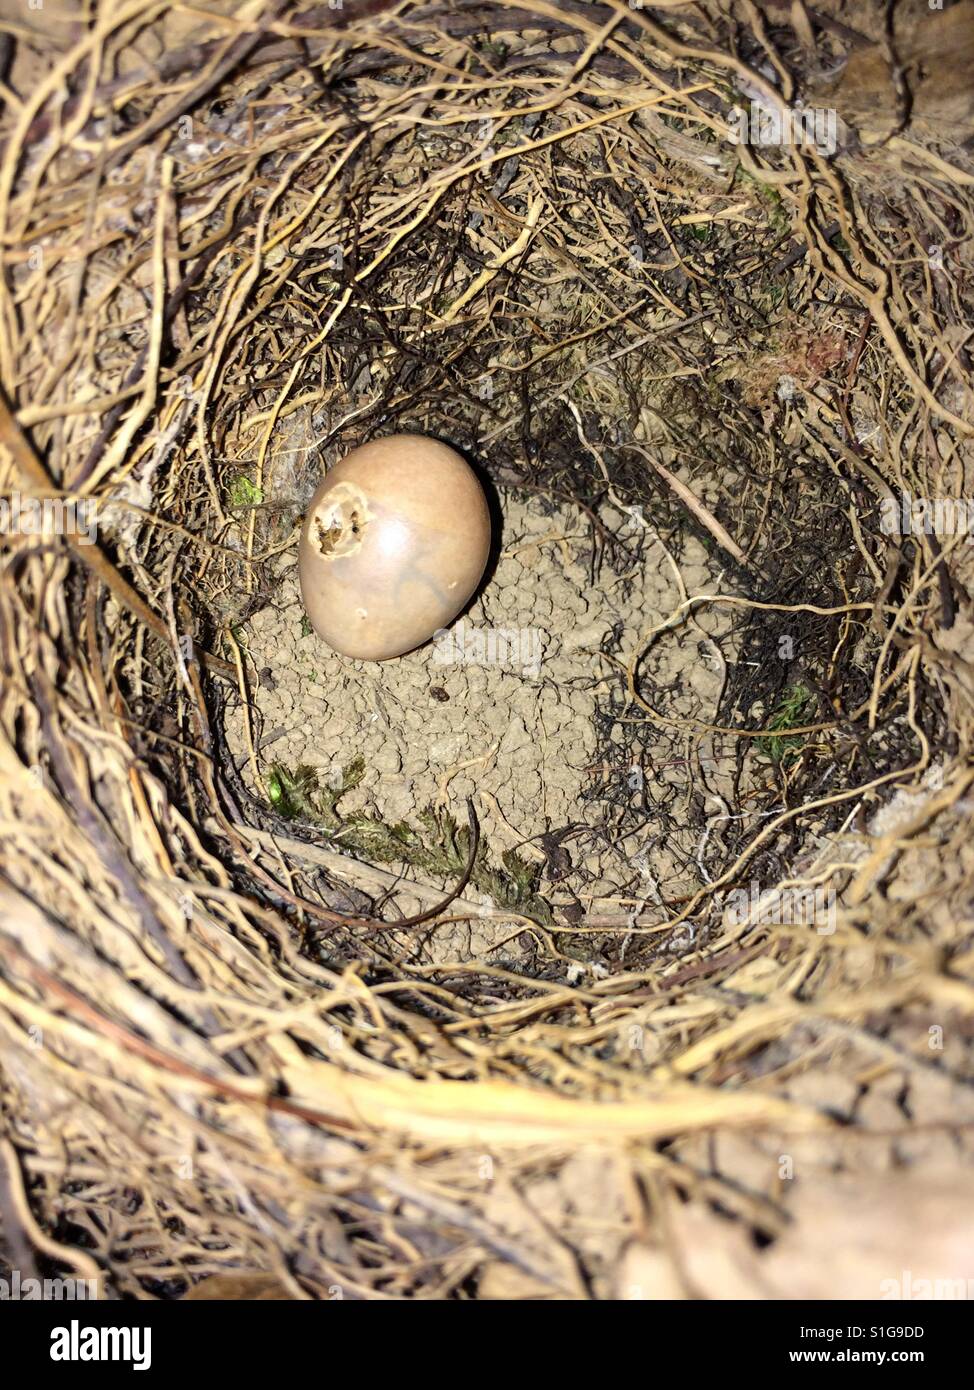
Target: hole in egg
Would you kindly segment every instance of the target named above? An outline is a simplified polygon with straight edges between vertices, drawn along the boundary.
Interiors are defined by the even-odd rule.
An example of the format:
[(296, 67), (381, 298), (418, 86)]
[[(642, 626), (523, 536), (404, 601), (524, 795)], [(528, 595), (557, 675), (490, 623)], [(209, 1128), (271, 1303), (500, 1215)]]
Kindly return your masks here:
[(326, 529), (319, 518), (316, 524), (318, 547), (322, 555), (326, 556), (332, 553), (334, 547), (341, 535), (341, 526), (331, 526)]
[(346, 554), (361, 544), (367, 520), (364, 510), (360, 505), (351, 503), (348, 499), (342, 499), (315, 517), (314, 532), (318, 552), (324, 557), (331, 558)]

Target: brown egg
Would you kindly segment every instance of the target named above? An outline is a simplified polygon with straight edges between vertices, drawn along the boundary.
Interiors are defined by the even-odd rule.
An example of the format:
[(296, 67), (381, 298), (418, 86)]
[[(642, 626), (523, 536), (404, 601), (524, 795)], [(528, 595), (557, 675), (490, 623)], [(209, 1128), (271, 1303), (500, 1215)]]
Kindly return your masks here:
[(473, 471), (460, 455), (442, 443), (417, 434), (385, 436), (353, 450), (328, 473), (311, 500), (300, 539), (299, 572), (303, 603), (313, 628), (334, 650), (348, 657), (382, 661), (415, 649), (454, 620), (471, 598), (485, 570), (490, 545), (490, 520), (485, 495)]

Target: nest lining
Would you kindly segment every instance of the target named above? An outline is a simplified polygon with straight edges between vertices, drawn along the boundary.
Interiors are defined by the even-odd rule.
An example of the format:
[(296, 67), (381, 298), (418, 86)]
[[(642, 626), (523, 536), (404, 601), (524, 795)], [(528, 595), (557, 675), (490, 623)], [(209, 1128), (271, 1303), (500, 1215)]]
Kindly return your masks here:
[[(49, 1255), (123, 1293), (174, 1295), (220, 1268), (270, 1270), (290, 1295), (443, 1296), (501, 1287), (514, 1266), (524, 1292), (611, 1296), (647, 1228), (624, 1193), (709, 1204), (764, 1237), (780, 1235), (786, 1211), (773, 1160), (800, 1145), (805, 1175), (888, 1160), (892, 1143), (917, 1164), (934, 1160), (910, 1127), (919, 1113), (957, 1161), (970, 1115), (971, 1058), (961, 1018), (969, 1003), (970, 558), (957, 536), (888, 537), (877, 521), (890, 496), (970, 495), (970, 406), (961, 298), (970, 219), (968, 155), (946, 135), (931, 149), (928, 106), (874, 144), (860, 121), (831, 162), (801, 147), (757, 152), (722, 140), (731, 102), (819, 81), (801, 24), (773, 9), (771, 29), (746, 15), (733, 39), (718, 9), (688, 15), (533, 4), (312, 16), (277, 5), (217, 33), (169, 10), (137, 33), (114, 17), (68, 41), (61, 79), (28, 40), (9, 73), (24, 105), (5, 111), (0, 205), (11, 250), (0, 339), (6, 482), (98, 497), (105, 507), (99, 548), (52, 536), (5, 543), (2, 775), (7, 838), (0, 988), (9, 1167), (25, 1262), (42, 1221)], [(497, 482), (584, 515), (593, 585), (626, 570), (609, 516), (650, 516), (667, 541), (689, 534), (726, 578), (686, 596), (680, 621), (733, 618), (736, 654), (713, 725), (736, 753), (719, 828), (699, 786), (680, 811), (715, 856), (678, 910), (646, 908), (639, 930), (682, 944), (673, 964), (620, 955), (632, 923), (575, 928), (614, 965), (604, 978), (540, 969), (532, 978), (482, 960), (404, 960), (374, 881), (362, 888), (331, 859), (310, 868), (292, 820), (241, 795), (221, 735), (224, 712), (252, 683), (243, 631), (273, 601), (275, 568), (321, 468), (362, 438), (400, 428), (447, 436), (487, 463)], [(726, 922), (722, 893), (740, 883), (771, 889), (783, 880), (836, 886), (842, 904), (829, 934), (782, 920)], [(699, 735), (644, 662), (624, 692), (654, 737)], [(599, 751), (617, 779), (632, 765), (622, 705), (597, 716)], [(817, 16), (816, 36), (835, 59), (879, 43), (880, 36)], [(596, 1184), (583, 1150), (595, 1140), (618, 1151), (619, 1177)], [(592, 1243), (595, 1190), (618, 1224)], [(890, 793), (908, 812), (884, 827), (871, 814)], [(456, 886), (473, 842), (450, 830)], [(437, 931), (445, 916), (431, 903), (413, 930)], [(616, 828), (634, 834), (641, 808), (624, 805)], [(917, 1048), (934, 1026), (946, 1035), (933, 1057)], [(562, 1237), (541, 1236), (511, 1194)], [(401, 1243), (433, 1251), (411, 1271)]]

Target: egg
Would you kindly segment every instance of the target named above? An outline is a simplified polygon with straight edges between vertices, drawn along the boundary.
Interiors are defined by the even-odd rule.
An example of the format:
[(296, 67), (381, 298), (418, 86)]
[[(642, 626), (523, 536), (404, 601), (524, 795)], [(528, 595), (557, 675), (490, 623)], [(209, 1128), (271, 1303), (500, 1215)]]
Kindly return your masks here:
[(337, 653), (363, 660), (387, 660), (417, 648), (454, 620), (473, 596), (487, 566), (491, 535), (490, 516), (484, 492), (473, 470), (455, 450), (431, 438), (403, 433), (377, 439), (355, 449), (332, 468), (317, 489), (306, 514), (299, 545), (299, 576), (303, 603), (312, 627)]

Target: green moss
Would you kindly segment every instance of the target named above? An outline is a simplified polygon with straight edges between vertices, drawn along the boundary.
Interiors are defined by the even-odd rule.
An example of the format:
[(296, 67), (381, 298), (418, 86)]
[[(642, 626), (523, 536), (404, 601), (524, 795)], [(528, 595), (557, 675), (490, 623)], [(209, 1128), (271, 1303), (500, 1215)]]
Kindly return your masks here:
[(515, 117), (497, 132), (492, 142), (495, 148), (516, 147), (522, 146), (525, 142), (523, 118)]
[(247, 634), (244, 626), (240, 624), (230, 626), (230, 634), (232, 641), (223, 636), (222, 645), (224, 650), (232, 660), (234, 656), (234, 642), (239, 649), (243, 650), (247, 650)]
[(790, 728), (799, 727), (809, 722), (815, 713), (816, 699), (804, 684), (797, 683), (787, 688), (768, 724), (769, 736), (756, 740), (758, 748), (775, 762), (786, 766), (796, 758), (804, 745), (804, 738), (789, 736), (787, 732)]
[(290, 772), (282, 764), (273, 764), (267, 779), (268, 797), (273, 808), (281, 815), (293, 819), (316, 815), (315, 801), (318, 779), (314, 769), (306, 765), (300, 765)]
[(785, 286), (779, 283), (768, 283), (764, 287), (768, 303), (772, 309), (776, 309), (780, 307), (785, 298)]
[[(466, 868), (470, 847), (470, 827), (459, 824), (449, 812), (429, 807), (418, 815), (416, 828), (404, 822), (389, 823), (371, 813), (359, 812), (342, 816), (338, 809), (341, 798), (361, 782), (366, 768), (361, 755), (350, 763), (335, 786), (321, 783), (314, 769), (300, 764), (293, 771), (274, 763), (267, 778), (268, 798), (274, 810), (285, 818), (306, 820), (321, 827), (332, 846), (347, 849), (367, 862), (406, 864), (429, 876), (456, 881)], [(488, 896), (498, 905), (546, 925), (552, 920), (551, 907), (538, 893), (540, 867), (528, 862), (512, 850), (502, 854), (500, 865), (492, 862), (487, 845), (481, 839), (470, 882), (477, 891)]]
[(734, 185), (750, 185), (757, 193), (766, 211), (769, 223), (777, 235), (785, 235), (790, 231), (791, 225), (782, 197), (775, 187), (762, 182), (739, 165), (735, 171)]
[(251, 508), (260, 504), (263, 500), (263, 494), (251, 478), (244, 474), (239, 474), (231, 480), (229, 491), (230, 506), (235, 509)]

